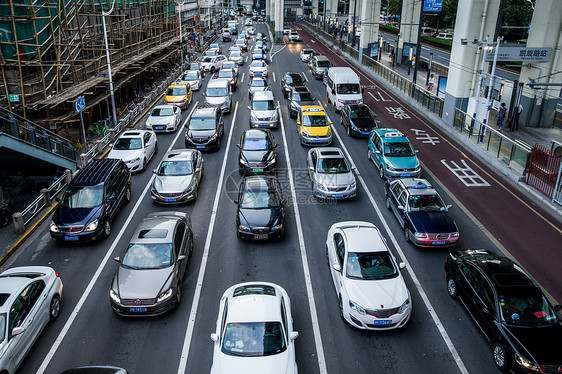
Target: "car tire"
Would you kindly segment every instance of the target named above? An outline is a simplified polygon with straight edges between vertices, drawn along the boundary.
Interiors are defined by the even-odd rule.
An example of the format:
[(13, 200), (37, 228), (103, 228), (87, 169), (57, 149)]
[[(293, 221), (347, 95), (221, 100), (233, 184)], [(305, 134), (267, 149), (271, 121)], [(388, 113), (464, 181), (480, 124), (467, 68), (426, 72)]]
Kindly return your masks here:
[(194, 189), (193, 197), (193, 201), (196, 201), (198, 197), (198, 185), (196, 185)]
[(339, 314), (341, 319), (345, 321), (343, 310), (343, 303), (340, 295), (338, 298), (339, 308)]
[(60, 314), (60, 310), (61, 306), (60, 302), (60, 298), (56, 293), (52, 298), (50, 303), (49, 310), (49, 317), (50, 321), (55, 321), (53, 320), (57, 319)]
[(127, 185), (125, 191), (125, 203), (129, 203), (132, 199), (131, 185)]
[(352, 133), (351, 135), (351, 130), (350, 126), (347, 126), (346, 129), (348, 137), (351, 137)]
[(386, 208), (389, 210), (391, 210), (390, 199), (388, 196), (386, 199)]
[(501, 343), (497, 342), (495, 342), (493, 346), (493, 359), (496, 366), (501, 372), (506, 372), (508, 368), (507, 353), (505, 348)]
[(104, 238), (108, 238), (110, 236), (111, 232), (111, 224), (108, 218), (104, 223), (104, 225), (102, 234)]
[(144, 157), (143, 162), (142, 171), (145, 171), (147, 168), (147, 159), (145, 158)]
[(410, 236), (411, 234), (410, 230), (407, 228), (405, 228), (404, 231), (404, 235), (406, 242), (411, 242)]
[(215, 70), (216, 70), (214, 66), (213, 65), (210, 69), (210, 73), (213, 74), (214, 74)]
[(453, 277), (449, 275), (446, 279), (447, 285), (447, 291), (449, 295), (452, 299), (457, 299), (458, 295), (458, 289), (455, 281)]
[(326, 247), (326, 265), (329, 267), (330, 266), (329, 261), (329, 250), (327, 244)]
[(382, 164), (380, 165), (379, 166), (379, 174), (380, 178), (384, 180), (385, 178), (384, 172), (384, 168)]
[(181, 302), (181, 292), (182, 294), (181, 288), (181, 284), (179, 281), (178, 284), (176, 288), (176, 304), (175, 302), (176, 308)]

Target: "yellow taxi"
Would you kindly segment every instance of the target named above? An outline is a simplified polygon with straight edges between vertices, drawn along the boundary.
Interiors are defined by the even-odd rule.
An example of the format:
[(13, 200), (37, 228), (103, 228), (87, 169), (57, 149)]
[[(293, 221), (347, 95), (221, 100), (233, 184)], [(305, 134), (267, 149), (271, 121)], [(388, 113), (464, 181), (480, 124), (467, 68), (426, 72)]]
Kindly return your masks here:
[(299, 136), (301, 144), (314, 146), (321, 145), (330, 145), (332, 142), (332, 132), (330, 126), (332, 123), (327, 116), (324, 110), (321, 106), (316, 106), (312, 105), (310, 106), (301, 106), (297, 116), (297, 124)]
[(192, 101), (192, 92), (191, 88), (189, 84), (184, 84), (179, 81), (171, 84), (167, 89), (164, 99), (165, 104), (173, 105), (178, 107), (182, 109), (186, 109)]

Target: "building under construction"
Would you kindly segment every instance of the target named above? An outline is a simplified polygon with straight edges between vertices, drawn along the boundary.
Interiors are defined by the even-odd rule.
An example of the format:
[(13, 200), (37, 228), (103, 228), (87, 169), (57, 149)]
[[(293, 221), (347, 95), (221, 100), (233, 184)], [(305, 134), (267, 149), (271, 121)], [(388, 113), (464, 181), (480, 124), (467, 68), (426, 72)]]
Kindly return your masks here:
[(69, 128), (78, 129), (79, 119), (73, 108), (74, 100), (80, 96), (85, 95), (86, 108), (84, 112), (87, 124), (109, 116), (108, 106), (109, 90), (102, 12), (111, 12), (105, 19), (116, 101), (118, 106), (128, 101), (135, 90), (152, 81), (179, 58), (179, 31), (176, 4), (173, 0), (88, 0), (0, 0), (0, 106), (5, 107), (53, 130), (64, 136)]

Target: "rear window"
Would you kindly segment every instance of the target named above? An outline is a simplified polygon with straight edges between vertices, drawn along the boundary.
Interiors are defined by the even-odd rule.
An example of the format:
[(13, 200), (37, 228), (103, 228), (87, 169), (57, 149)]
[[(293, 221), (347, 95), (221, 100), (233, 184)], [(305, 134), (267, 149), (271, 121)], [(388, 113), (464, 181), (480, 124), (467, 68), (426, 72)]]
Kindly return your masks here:
[(246, 286), (237, 287), (234, 291), (233, 296), (252, 295), (266, 295), (275, 296), (276, 294), (274, 287), (266, 285), (250, 285)]
[(2, 293), (4, 294), (0, 294), (0, 307), (3, 306), (7, 299), (9, 298), (10, 294), (6, 294)]

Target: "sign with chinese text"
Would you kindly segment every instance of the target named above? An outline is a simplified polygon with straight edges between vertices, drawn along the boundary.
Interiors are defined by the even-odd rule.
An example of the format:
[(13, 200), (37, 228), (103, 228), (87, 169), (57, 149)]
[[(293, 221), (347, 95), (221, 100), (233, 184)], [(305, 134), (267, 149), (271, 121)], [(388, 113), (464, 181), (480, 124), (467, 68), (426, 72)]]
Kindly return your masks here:
[(424, 4), (423, 11), (426, 12), (439, 12), (442, 10), (443, 0), (424, 0)]
[[(506, 46), (500, 46), (497, 58), (497, 61), (505, 61), (536, 62), (546, 62), (550, 61), (552, 49), (551, 47), (537, 48), (539, 47), (528, 47)], [(494, 56), (495, 48), (486, 51), (485, 58), (486, 61), (494, 61)]]

